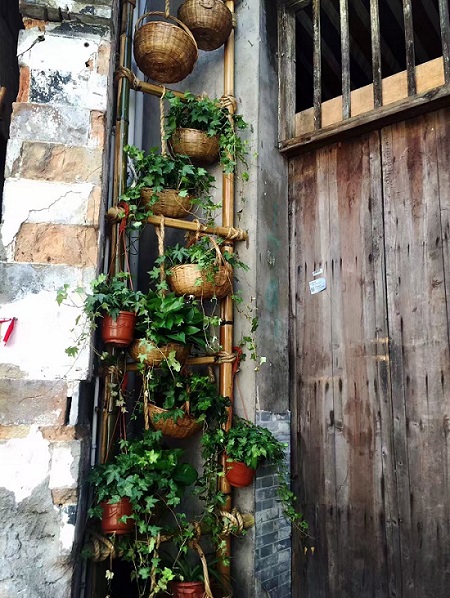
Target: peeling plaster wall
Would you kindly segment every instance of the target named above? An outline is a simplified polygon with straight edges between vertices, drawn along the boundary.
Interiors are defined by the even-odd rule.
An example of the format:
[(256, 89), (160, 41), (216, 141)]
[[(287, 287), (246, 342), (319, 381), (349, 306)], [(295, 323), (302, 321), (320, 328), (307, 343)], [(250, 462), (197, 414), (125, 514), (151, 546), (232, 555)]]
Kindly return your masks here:
[[(66, 283), (73, 289), (87, 287), (96, 274), (102, 250), (102, 222), (106, 198), (108, 154), (105, 138), (111, 122), (112, 76), (111, 58), (115, 36), (112, 0), (101, 2), (63, 2), (30, 0), (20, 3), (25, 29), (20, 32), (17, 52), (20, 70), (20, 88), (12, 110), (10, 137), (7, 151), (0, 235), (0, 318), (17, 318), (15, 329), (7, 344), (0, 343), (0, 521), (4, 531), (0, 536), (0, 597), (61, 598), (78, 595), (76, 572), (79, 503), (89, 455), (89, 429), (78, 419), (79, 382), (90, 379), (91, 352), (88, 341), (76, 360), (67, 356), (63, 349), (78, 342), (83, 325), (74, 326), (82, 298), (72, 291), (67, 302), (58, 308), (56, 291)], [(7, 329), (4, 323), (0, 329), (0, 339)]]

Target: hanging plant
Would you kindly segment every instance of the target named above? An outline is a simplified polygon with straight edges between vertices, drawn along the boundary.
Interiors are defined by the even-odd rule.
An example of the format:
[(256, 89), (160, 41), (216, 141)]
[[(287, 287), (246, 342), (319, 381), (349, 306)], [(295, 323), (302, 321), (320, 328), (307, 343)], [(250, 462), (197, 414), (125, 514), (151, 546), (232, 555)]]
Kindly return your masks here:
[(157, 148), (152, 148), (148, 153), (133, 146), (126, 146), (125, 151), (127, 155), (131, 181), (120, 199), (129, 206), (129, 218), (132, 228), (141, 228), (150, 215), (162, 215), (171, 217), (182, 218), (188, 216), (193, 208), (200, 208), (210, 217), (219, 206), (213, 202), (210, 193), (215, 179), (203, 168), (194, 166), (186, 156), (177, 156), (173, 157), (159, 152)]
[[(197, 130), (203, 133), (205, 138), (215, 139), (218, 145), (218, 156), (226, 175), (234, 172), (238, 160), (246, 166), (247, 143), (240, 137), (238, 132), (247, 128), (247, 124), (240, 115), (230, 113), (223, 101), (216, 99), (211, 99), (206, 96), (198, 97), (189, 92), (185, 93), (183, 98), (177, 97), (169, 92), (165, 96), (171, 106), (166, 116), (165, 135), (175, 153), (190, 155), (193, 161), (210, 163), (216, 159), (209, 156), (203, 159), (190, 151), (189, 145), (181, 143), (186, 135), (185, 131)], [(248, 175), (244, 173), (243, 177), (248, 179)]]
[(203, 235), (195, 242), (185, 247), (178, 245), (166, 247), (164, 254), (157, 259), (155, 268), (151, 272), (151, 277), (156, 280), (160, 271), (157, 266), (161, 267), (162, 263), (167, 269), (167, 279), (170, 289), (178, 295), (186, 294), (202, 299), (223, 298), (232, 291), (233, 268), (238, 267), (248, 271), (248, 266), (242, 262), (234, 252), (220, 251), (220, 245), (223, 241), (208, 235)]
[(219, 320), (216, 316), (209, 317), (193, 302), (186, 301), (184, 297), (179, 297), (172, 293), (165, 294), (161, 292), (149, 291), (144, 300), (145, 314), (138, 318), (136, 328), (139, 338), (130, 349), (130, 354), (137, 361), (154, 367), (165, 361), (177, 371), (186, 360), (192, 346), (204, 350), (208, 344), (208, 331), (210, 326), (217, 325)]

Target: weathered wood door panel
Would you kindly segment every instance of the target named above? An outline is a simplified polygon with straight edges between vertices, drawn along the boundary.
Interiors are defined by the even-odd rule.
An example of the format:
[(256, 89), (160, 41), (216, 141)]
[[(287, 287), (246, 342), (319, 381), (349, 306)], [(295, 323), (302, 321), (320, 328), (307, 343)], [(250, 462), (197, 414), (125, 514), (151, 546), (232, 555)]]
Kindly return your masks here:
[[(293, 408), (297, 432), (299, 491), (310, 526), (312, 550), (305, 555), (298, 544), (294, 566), (297, 578), (294, 584), (297, 595), (308, 598), (427, 597), (443, 598), (449, 595), (450, 553), (448, 455), (447, 435), (450, 428), (448, 293), (449, 279), (448, 252), (450, 188), (450, 115), (441, 111), (291, 160), (293, 335), (295, 342), (295, 398)], [(310, 295), (309, 283), (320, 268), (328, 286), (322, 294)]]

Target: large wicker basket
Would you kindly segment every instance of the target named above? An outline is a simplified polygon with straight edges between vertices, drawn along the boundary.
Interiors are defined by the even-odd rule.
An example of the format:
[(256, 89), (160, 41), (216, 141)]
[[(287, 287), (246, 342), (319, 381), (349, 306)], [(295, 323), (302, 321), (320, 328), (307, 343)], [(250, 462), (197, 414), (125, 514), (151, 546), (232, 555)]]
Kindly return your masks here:
[(230, 293), (232, 289), (232, 281), (233, 277), (231, 268), (225, 265), (221, 265), (217, 266), (217, 271), (212, 281), (196, 264), (183, 264), (171, 268), (168, 272), (168, 282), (171, 290), (178, 295), (192, 295), (196, 298), (207, 299), (211, 299), (214, 297), (221, 299)]
[(170, 144), (172, 149), (175, 154), (180, 154), (189, 156), (191, 160), (194, 164), (212, 164), (218, 159), (219, 153), (219, 142), (216, 136), (209, 137), (206, 132), (195, 129), (187, 128), (179, 128), (170, 139)]
[(228, 38), (232, 30), (233, 22), (231, 13), (222, 0), (186, 0), (180, 7), (178, 11), (178, 16), (181, 21), (185, 23), (192, 32), (200, 49), (208, 51), (214, 50), (223, 45)]
[(146, 341), (142, 339), (137, 339), (131, 346), (129, 350), (130, 355), (135, 361), (144, 363), (147, 365), (154, 367), (159, 365), (168, 358), (171, 352), (175, 351), (175, 357), (180, 364), (184, 364), (186, 361), (191, 347), (176, 343), (172, 343), (159, 347), (153, 347)]
[[(137, 65), (145, 75), (160, 83), (174, 83), (182, 80), (191, 73), (198, 57), (198, 51), (196, 41), (186, 25), (174, 17), (168, 16), (163, 12), (153, 11), (144, 14), (137, 20), (134, 41), (134, 54)], [(151, 21), (142, 25), (143, 20), (150, 16), (159, 16), (175, 21), (176, 25), (162, 21)]]
[[(190, 196), (182, 197), (177, 190), (168, 189), (155, 193), (158, 197), (157, 201), (151, 206), (152, 214), (175, 218), (185, 218), (191, 213), (192, 205), (192, 199)], [(142, 188), (140, 194), (142, 203), (145, 205), (150, 203), (154, 194), (151, 188)]]
[(165, 435), (174, 438), (187, 438), (191, 436), (201, 429), (201, 424), (197, 423), (195, 419), (187, 413), (181, 418), (179, 418), (175, 421), (171, 418), (166, 418), (158, 417), (159, 415), (167, 413), (167, 410), (161, 408), (151, 403), (148, 406), (148, 412), (150, 420), (154, 428), (161, 431)]

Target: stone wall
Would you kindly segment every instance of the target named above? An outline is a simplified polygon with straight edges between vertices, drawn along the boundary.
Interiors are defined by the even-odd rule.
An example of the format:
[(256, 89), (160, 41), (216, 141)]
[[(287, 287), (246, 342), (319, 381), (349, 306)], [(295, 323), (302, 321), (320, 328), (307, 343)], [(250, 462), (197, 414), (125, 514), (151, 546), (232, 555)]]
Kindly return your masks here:
[[(79, 309), (69, 304), (57, 307), (55, 291), (67, 282), (72, 288), (87, 286), (97, 271), (102, 243), (100, 226), (106, 198), (108, 154), (105, 140), (111, 114), (111, 55), (114, 34), (110, 0), (102, 3), (41, 1), (20, 2), (25, 28), (20, 33), (17, 52), (20, 69), (20, 89), (12, 112), (10, 138), (7, 151), (0, 244), (0, 318), (18, 318), (9, 342), (0, 346), (0, 522), (4, 532), (0, 537), (0, 597), (68, 598), (76, 584), (75, 550), (80, 497), (89, 449), (89, 426), (78, 417), (79, 382), (90, 378), (90, 348), (86, 348), (75, 362), (63, 352), (77, 337), (78, 331), (72, 330)], [(6, 331), (3, 324), (0, 331), (1, 339)]]

